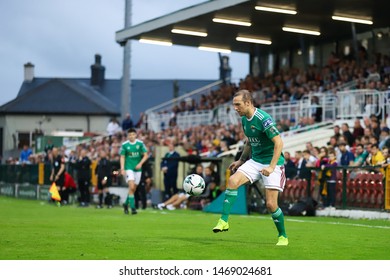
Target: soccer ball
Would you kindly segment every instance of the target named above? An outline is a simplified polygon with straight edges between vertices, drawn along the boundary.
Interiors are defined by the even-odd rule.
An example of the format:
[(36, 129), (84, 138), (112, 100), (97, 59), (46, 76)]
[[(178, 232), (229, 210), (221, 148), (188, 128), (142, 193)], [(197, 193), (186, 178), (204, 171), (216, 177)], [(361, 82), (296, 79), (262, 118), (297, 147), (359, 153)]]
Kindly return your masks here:
[(203, 178), (199, 175), (195, 174), (190, 174), (184, 179), (183, 184), (183, 188), (186, 193), (193, 196), (197, 196), (201, 195), (204, 191), (206, 186), (205, 187), (205, 182)]

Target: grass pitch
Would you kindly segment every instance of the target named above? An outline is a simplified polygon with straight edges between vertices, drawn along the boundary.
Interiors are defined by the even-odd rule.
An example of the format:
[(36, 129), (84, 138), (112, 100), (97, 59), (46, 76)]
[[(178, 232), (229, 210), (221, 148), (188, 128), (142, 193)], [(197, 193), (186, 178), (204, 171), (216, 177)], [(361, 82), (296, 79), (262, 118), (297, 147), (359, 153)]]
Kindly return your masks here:
[(352, 220), (341, 218), (309, 217), (286, 217), (286, 227), (290, 243), (288, 247), (276, 247), (277, 231), (269, 215), (250, 215), (246, 216), (232, 215), (229, 221), (230, 231), (216, 234), (211, 231), (220, 215), (188, 210), (164, 211), (149, 209), (142, 211), (137, 215), (124, 215), (121, 208), (117, 207), (112, 209), (79, 208), (74, 205), (63, 207), (57, 207), (47, 202), (0, 197), (0, 260), (225, 260), (379, 260), (390, 260), (390, 220)]

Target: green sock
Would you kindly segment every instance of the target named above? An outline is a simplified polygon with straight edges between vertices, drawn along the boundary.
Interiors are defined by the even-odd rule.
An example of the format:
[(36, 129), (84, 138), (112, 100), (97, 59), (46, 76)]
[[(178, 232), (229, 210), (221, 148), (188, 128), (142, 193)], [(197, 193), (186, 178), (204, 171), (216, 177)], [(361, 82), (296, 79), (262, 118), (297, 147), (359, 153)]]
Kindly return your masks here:
[(225, 198), (223, 204), (223, 209), (221, 217), (221, 219), (225, 221), (226, 223), (228, 220), (229, 215), (232, 207), (237, 198), (237, 195), (238, 191), (233, 189), (227, 189), (225, 192)]
[(125, 202), (124, 203), (125, 205), (129, 205), (130, 201), (129, 194), (128, 197), (127, 197)]
[(281, 209), (279, 208), (274, 212), (272, 214), (272, 218), (278, 231), (278, 236), (283, 236), (287, 238), (287, 237), (284, 224), (284, 215)]
[(134, 195), (128, 195), (128, 201), (131, 209), (135, 209), (135, 202)]

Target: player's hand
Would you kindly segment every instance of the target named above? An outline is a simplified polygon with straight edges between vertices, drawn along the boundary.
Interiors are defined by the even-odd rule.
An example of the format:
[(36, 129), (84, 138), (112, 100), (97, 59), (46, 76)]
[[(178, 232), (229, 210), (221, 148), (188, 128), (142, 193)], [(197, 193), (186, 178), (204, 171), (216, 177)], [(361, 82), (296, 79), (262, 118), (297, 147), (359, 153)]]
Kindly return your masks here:
[(124, 169), (121, 169), (121, 175), (126, 176), (126, 173)]
[(135, 168), (136, 170), (140, 170), (142, 168), (142, 164), (137, 164)]
[(263, 168), (260, 172), (261, 174), (268, 177), (274, 170), (275, 169), (269, 166), (265, 168)]
[(234, 161), (234, 162), (230, 164), (229, 169), (233, 172), (234, 172), (244, 163), (240, 160), (236, 161)]

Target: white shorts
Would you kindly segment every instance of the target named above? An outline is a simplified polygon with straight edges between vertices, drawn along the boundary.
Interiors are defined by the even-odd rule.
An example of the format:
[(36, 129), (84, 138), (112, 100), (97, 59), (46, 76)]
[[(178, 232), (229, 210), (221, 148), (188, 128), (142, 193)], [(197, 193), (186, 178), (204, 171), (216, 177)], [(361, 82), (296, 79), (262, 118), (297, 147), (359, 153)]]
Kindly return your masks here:
[(188, 194), (183, 192), (179, 192), (181, 193), (178, 193), (178, 197), (180, 198), (184, 197), (188, 198), (191, 196)]
[(140, 183), (141, 177), (142, 172), (136, 172), (132, 170), (126, 170), (126, 183), (131, 180), (134, 181), (135, 185), (138, 185)]
[(254, 161), (254, 160), (250, 159), (240, 166), (237, 171), (243, 173), (249, 180), (252, 183), (261, 179), (264, 181), (265, 188), (272, 189), (276, 189), (282, 192), (284, 188), (286, 180), (284, 168), (284, 165), (279, 165), (275, 167), (274, 171), (268, 177), (261, 174), (260, 170), (270, 165), (265, 165)]

